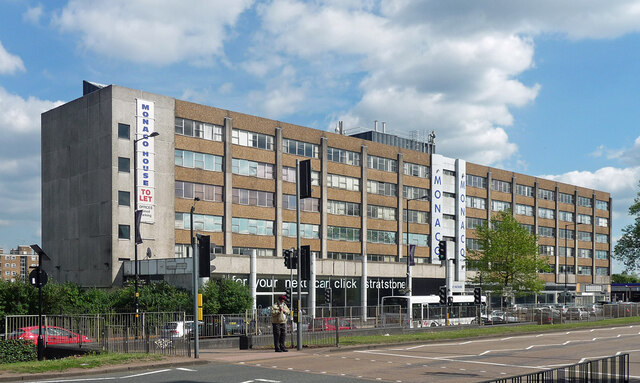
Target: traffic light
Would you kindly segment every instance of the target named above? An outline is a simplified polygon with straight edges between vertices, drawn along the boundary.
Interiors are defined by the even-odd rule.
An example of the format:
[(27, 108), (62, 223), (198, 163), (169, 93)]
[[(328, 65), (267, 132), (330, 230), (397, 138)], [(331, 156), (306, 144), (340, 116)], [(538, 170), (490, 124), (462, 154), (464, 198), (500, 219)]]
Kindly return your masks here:
[(311, 260), (310, 246), (306, 245), (305, 246), (301, 246), (300, 250), (301, 274), (301, 280), (310, 280), (311, 272), (310, 260)]
[(442, 306), (443, 305), (446, 303), (446, 297), (447, 293), (446, 290), (446, 286), (441, 286), (439, 290), (439, 302)]
[(446, 259), (447, 242), (445, 241), (439, 241), (438, 248), (438, 259), (441, 261), (445, 261)]
[(292, 251), (287, 249), (283, 251), (284, 263), (285, 267), (288, 269), (292, 269), (291, 265), (292, 257)]
[(474, 287), (474, 303), (475, 305), (479, 305), (481, 304), (481, 300), (482, 290), (480, 287), (476, 287), (475, 289)]
[(453, 306), (453, 296), (449, 296), (447, 300), (447, 302), (449, 306)]
[(325, 288), (325, 301), (328, 305), (329, 304), (331, 303), (332, 293), (332, 289), (330, 288)]
[(210, 236), (197, 234), (198, 258), (198, 276), (201, 278), (209, 278), (211, 273), (210, 270), (210, 263), (211, 259), (210, 257), (211, 251)]
[(286, 298), (285, 303), (287, 306), (291, 307), (292, 290), (290, 287), (285, 289), (285, 294)]
[(298, 181), (300, 184), (300, 199), (308, 198), (312, 196), (312, 182), (311, 184), (312, 179), (311, 160), (305, 160), (299, 162), (299, 168), (300, 178)]
[(298, 268), (298, 251), (294, 249), (295, 250), (291, 250), (291, 268), (295, 270)]

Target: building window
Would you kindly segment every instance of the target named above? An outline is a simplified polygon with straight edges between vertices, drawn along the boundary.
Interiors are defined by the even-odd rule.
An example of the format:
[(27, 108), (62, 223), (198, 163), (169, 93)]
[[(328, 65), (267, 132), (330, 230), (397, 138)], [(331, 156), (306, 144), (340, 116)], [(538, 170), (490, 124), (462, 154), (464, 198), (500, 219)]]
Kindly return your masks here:
[(609, 235), (605, 234), (596, 234), (596, 242), (599, 243), (609, 243)]
[(492, 211), (506, 211), (511, 209), (511, 203), (509, 202), (501, 201), (497, 200), (493, 200), (491, 201), (492, 207)]
[(358, 178), (351, 177), (333, 174), (327, 174), (327, 187), (342, 189), (352, 191), (360, 191), (360, 179)]
[(578, 275), (592, 275), (592, 267), (590, 266), (578, 266)]
[(341, 241), (360, 242), (360, 228), (343, 227), (333, 226), (327, 226), (327, 239), (332, 240)]
[(331, 252), (327, 252), (327, 259), (344, 260), (351, 260), (349, 261), (355, 260), (361, 257), (361, 255), (356, 253)]
[(126, 191), (118, 191), (118, 205), (123, 206), (130, 206), (130, 192)]
[(592, 242), (592, 233), (590, 232), (579, 231), (578, 234), (578, 240), (588, 242)]
[[(302, 238), (317, 239), (319, 238), (319, 226), (311, 224), (300, 224), (300, 234)], [(297, 226), (295, 222), (283, 222), (282, 227), (282, 236), (289, 237), (297, 237)]]
[(118, 225), (118, 238), (121, 239), (130, 239), (130, 225)]
[(397, 172), (397, 160), (380, 157), (369, 155), (367, 158), (368, 168), (373, 169), (390, 172)]
[(467, 196), (467, 199), (466, 206), (472, 208), (486, 210), (486, 199), (484, 198), (479, 197)]
[(577, 221), (579, 224), (583, 224), (592, 225), (592, 217), (589, 215), (582, 214), (578, 214), (577, 219)]
[(575, 249), (571, 247), (558, 247), (558, 255), (564, 257), (574, 257)]
[(283, 152), (290, 154), (295, 155), (313, 158), (318, 158), (318, 145), (310, 143), (303, 142), (290, 139), (283, 139), (282, 143), (283, 147)]
[(608, 227), (608, 219), (603, 217), (596, 217), (596, 225), (600, 227)]
[(485, 219), (471, 217), (467, 217), (466, 219), (467, 229), (476, 229), (476, 228), (486, 224), (487, 220)]
[(518, 215), (533, 216), (534, 214), (533, 206), (526, 205), (516, 204), (516, 214)]
[(545, 200), (553, 201), (556, 199), (554, 198), (555, 194), (554, 191), (550, 190), (542, 189), (538, 189), (538, 198)]
[(123, 172), (130, 173), (131, 166), (130, 165), (130, 159), (125, 157), (118, 157), (118, 170), (119, 172)]
[(403, 168), (403, 173), (406, 175), (423, 178), (429, 178), (430, 172), (429, 174), (429, 169), (427, 166), (405, 162), (404, 161)]
[(268, 150), (273, 150), (274, 137), (269, 135), (245, 131), (244, 130), (232, 129), (232, 143), (238, 145)]
[(220, 156), (210, 155), (212, 154), (194, 152), (176, 149), (174, 161), (175, 165), (184, 167), (204, 169), (204, 170), (221, 172), (222, 168), (223, 158)]
[(274, 165), (272, 164), (257, 162), (241, 159), (232, 159), (232, 173), (238, 175), (254, 177), (266, 179), (273, 179), (273, 175)]
[[(413, 233), (409, 233), (409, 244), (424, 247), (428, 246), (429, 240), (429, 236), (426, 234)], [(407, 233), (403, 233), (403, 244), (406, 245), (407, 243)]]
[(233, 247), (233, 254), (238, 255), (243, 255), (250, 256), (255, 249), (257, 256), (262, 257), (271, 257), (275, 256), (275, 252), (274, 249), (259, 248), (237, 247)]
[(609, 259), (609, 252), (605, 250), (596, 250), (596, 259), (600, 259), (607, 260)]
[(524, 185), (516, 184), (516, 194), (529, 197), (533, 197), (534, 195), (534, 189), (533, 187)]
[(396, 213), (396, 209), (390, 207), (371, 205), (367, 205), (367, 214), (368, 218), (387, 220), (396, 220), (397, 218)]
[(197, 197), (204, 201), (223, 202), (223, 188), (220, 186), (195, 183), (183, 181), (175, 181), (175, 198), (181, 198), (192, 199)]
[(482, 250), (479, 240), (474, 238), (467, 238), (466, 243), (467, 250)]
[[(217, 216), (198, 214), (193, 214), (193, 222), (194, 230), (198, 230), (212, 232), (222, 232), (222, 216)], [(191, 221), (189, 213), (175, 212), (175, 228), (178, 229), (191, 230)]]
[(351, 165), (358, 166), (360, 165), (360, 154), (358, 153), (342, 149), (327, 147), (327, 157), (329, 161)]
[(403, 198), (410, 199), (421, 199), (424, 201), (429, 201), (430, 192), (429, 189), (403, 185)]
[(578, 196), (578, 205), (580, 206), (587, 207), (591, 208), (593, 206), (592, 203), (592, 199), (587, 197)]
[(267, 207), (274, 207), (274, 193), (270, 192), (253, 190), (233, 188), (232, 191), (232, 203), (245, 205)]
[(368, 180), (367, 183), (367, 192), (371, 194), (375, 194), (389, 196), (397, 196), (397, 185), (392, 183), (388, 183), (376, 181)]
[(557, 202), (568, 204), (574, 204), (574, 195), (570, 194), (562, 193), (560, 192), (558, 197), (559, 201)]
[(578, 257), (581, 258), (593, 258), (593, 254), (591, 249), (584, 249), (580, 248), (579, 250), (578, 248)]
[(609, 268), (607, 267), (596, 267), (596, 275), (607, 276), (609, 275)]
[[(301, 199), (301, 203), (300, 210), (308, 212), (320, 212), (320, 203), (319, 199), (310, 197), (309, 198)], [(296, 195), (291, 195), (283, 194), (283, 203), (282, 208), (290, 210), (296, 210)]]
[(232, 220), (232, 233), (272, 236), (274, 235), (273, 225), (273, 221), (252, 219), (244, 218), (237, 218), (233, 217)]
[(328, 200), (327, 203), (327, 214), (342, 215), (361, 217), (361, 209), (359, 203), (355, 203), (342, 201)]
[(538, 208), (538, 216), (539, 218), (550, 219), (554, 219), (555, 213), (555, 211), (551, 209), (542, 208)]
[(223, 127), (219, 125), (210, 124), (191, 120), (182, 118), (175, 118), (175, 133), (191, 137), (202, 138), (208, 140), (221, 142), (223, 135)]
[(571, 212), (564, 211), (560, 211), (559, 210), (558, 215), (559, 220), (567, 222), (573, 222), (573, 213)]
[(608, 211), (609, 209), (609, 203), (606, 201), (596, 200), (596, 209)]
[(467, 185), (473, 187), (485, 189), (487, 188), (487, 181), (486, 177), (482, 177), (468, 174), (467, 177)]
[(392, 231), (372, 230), (367, 230), (367, 242), (371, 243), (390, 244), (396, 244), (396, 237), (397, 233)]
[(118, 123), (118, 137), (120, 138), (129, 140), (130, 138), (130, 125), (121, 123)]
[(540, 245), (539, 248), (539, 253), (540, 255), (553, 256), (555, 255), (555, 250), (554, 246), (542, 245)]
[(555, 236), (555, 229), (552, 227), (539, 226), (538, 229), (538, 235), (541, 237), (547, 237), (554, 238)]
[(534, 225), (527, 224), (521, 223), (520, 222), (520, 227), (524, 229), (531, 234), (534, 234)]
[(422, 224), (428, 224), (429, 222), (429, 213), (424, 211), (408, 210), (404, 210), (405, 212), (403, 219), (404, 222)]
[[(292, 167), (289, 167), (283, 166), (282, 171), (282, 180), (285, 182), (290, 182), (295, 183), (296, 181), (296, 169)], [(311, 177), (311, 181), (312, 185), (317, 186), (321, 185), (320, 184), (319, 179), (319, 172), (313, 171), (312, 169)]]
[(564, 239), (571, 240), (575, 239), (575, 234), (574, 230), (564, 229), (559, 229), (559, 238)]
[(559, 265), (559, 274), (574, 274), (575, 267), (573, 266), (575, 265)]
[(511, 183), (508, 182), (495, 179), (491, 179), (492, 190), (511, 194)]

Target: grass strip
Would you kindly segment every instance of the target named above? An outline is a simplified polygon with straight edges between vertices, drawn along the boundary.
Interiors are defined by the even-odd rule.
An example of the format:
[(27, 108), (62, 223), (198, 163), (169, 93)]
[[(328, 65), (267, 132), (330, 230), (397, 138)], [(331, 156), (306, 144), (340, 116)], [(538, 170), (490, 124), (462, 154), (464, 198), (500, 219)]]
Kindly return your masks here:
[(89, 369), (97, 367), (113, 365), (118, 365), (143, 361), (158, 361), (164, 359), (164, 356), (160, 355), (137, 353), (121, 354), (123, 353), (102, 353), (98, 354), (92, 354), (80, 356), (75, 356), (59, 359), (13, 363), (0, 365), (0, 371), (19, 373), (29, 373), (58, 372), (74, 368)]

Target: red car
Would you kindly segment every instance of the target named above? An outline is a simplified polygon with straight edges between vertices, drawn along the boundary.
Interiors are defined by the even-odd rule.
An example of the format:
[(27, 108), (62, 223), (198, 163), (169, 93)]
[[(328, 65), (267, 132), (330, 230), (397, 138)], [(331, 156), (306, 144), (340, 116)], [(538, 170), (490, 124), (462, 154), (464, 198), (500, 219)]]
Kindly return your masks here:
[[(75, 333), (63, 328), (54, 326), (47, 326), (45, 333), (45, 343), (50, 345), (57, 344), (87, 343), (92, 341), (88, 337)], [(20, 328), (7, 335), (7, 339), (21, 339), (30, 340), (37, 344), (38, 332), (38, 326), (29, 326)]]
[(331, 317), (326, 317), (322, 318), (315, 318), (312, 327), (310, 324), (310, 331), (336, 331), (336, 320), (340, 321), (339, 322), (339, 330), (350, 330), (356, 328), (349, 320)]

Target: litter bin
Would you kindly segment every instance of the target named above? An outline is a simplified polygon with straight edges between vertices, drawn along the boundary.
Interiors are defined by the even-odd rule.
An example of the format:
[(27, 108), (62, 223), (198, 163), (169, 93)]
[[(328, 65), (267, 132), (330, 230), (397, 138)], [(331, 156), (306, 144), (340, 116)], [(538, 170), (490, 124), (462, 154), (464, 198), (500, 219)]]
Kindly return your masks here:
[(251, 349), (253, 345), (252, 344), (252, 336), (250, 335), (241, 335), (239, 339), (239, 347), (242, 351), (243, 350)]

